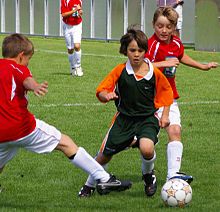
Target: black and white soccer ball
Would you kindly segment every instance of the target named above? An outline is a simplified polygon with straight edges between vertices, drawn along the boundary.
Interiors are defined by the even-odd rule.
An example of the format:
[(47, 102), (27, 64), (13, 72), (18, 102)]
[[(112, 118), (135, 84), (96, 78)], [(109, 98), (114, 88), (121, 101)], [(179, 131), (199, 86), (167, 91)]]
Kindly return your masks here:
[(185, 181), (181, 179), (173, 178), (175, 179), (168, 180), (163, 186), (161, 190), (161, 198), (166, 206), (176, 207), (180, 207), (182, 208), (189, 204), (191, 202), (192, 198), (192, 189), (190, 185)]

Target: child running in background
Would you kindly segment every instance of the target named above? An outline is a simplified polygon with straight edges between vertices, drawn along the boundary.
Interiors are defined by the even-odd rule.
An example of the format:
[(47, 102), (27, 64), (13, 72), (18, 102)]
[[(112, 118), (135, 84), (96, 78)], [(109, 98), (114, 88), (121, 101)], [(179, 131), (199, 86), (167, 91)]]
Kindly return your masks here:
[[(147, 36), (140, 30), (130, 29), (120, 40), (120, 53), (128, 57), (128, 59), (125, 63), (117, 65), (106, 77), (97, 88), (96, 95), (99, 100), (104, 103), (111, 101), (115, 101), (117, 112), (114, 117), (111, 125), (104, 139), (96, 159), (102, 166), (108, 163), (114, 155), (126, 149), (131, 145), (135, 137), (137, 138), (136, 147), (138, 147), (140, 151), (142, 162), (141, 170), (143, 176), (145, 192), (147, 196), (152, 196), (155, 194), (157, 187), (156, 177), (154, 171), (154, 163), (156, 156), (154, 146), (158, 141), (158, 135), (160, 127), (167, 127), (169, 124), (168, 113), (169, 115), (169, 107), (173, 101), (173, 95), (171, 87), (165, 76), (156, 68), (154, 68), (150, 61), (144, 58), (148, 49)], [(95, 185), (94, 178), (90, 175), (85, 184), (79, 193), (79, 197), (88, 197), (92, 195), (95, 189)], [(160, 119), (158, 118), (157, 113), (158, 108), (164, 106), (163, 113)]]
[(82, 0), (60, 0), (60, 11), (62, 18), (63, 30), (63, 34), (65, 39), (70, 67), (70, 73), (73, 77), (74, 76), (82, 77), (84, 73), (83, 74), (83, 70), (81, 66), (81, 60), (82, 52), (81, 48), (82, 32), (82, 20), (83, 22), (82, 16), (83, 12), (82, 7)]
[(0, 60), (0, 142), (0, 173), (4, 167), (16, 154), (20, 147), (32, 152), (39, 153), (39, 154), (52, 152), (54, 150), (58, 150), (62, 152), (69, 158), (70, 162), (93, 176), (97, 183), (97, 189), (100, 194), (106, 194), (112, 191), (120, 191), (125, 190), (131, 187), (131, 181), (120, 181), (114, 176), (107, 173), (100, 164), (95, 161), (85, 150), (85, 149), (76, 145), (71, 138), (63, 134), (54, 127), (38, 119), (28, 111), (28, 106), (27, 95), (28, 91), (33, 91), (36, 96), (44, 96), (48, 91), (48, 83), (46, 82), (40, 83), (36, 82), (27, 66), (34, 53), (34, 48), (32, 42), (26, 37), (20, 34), (13, 34), (4, 38), (2, 46), (2, 54), (4, 58)]
[[(212, 68), (215, 68), (219, 65), (215, 62), (210, 62), (206, 64), (199, 63), (187, 55), (184, 51), (184, 47), (179, 37), (172, 35), (176, 28), (178, 16), (177, 12), (171, 7), (160, 7), (155, 11), (153, 19), (153, 26), (155, 33), (150, 37), (148, 41), (148, 45), (149, 49), (146, 55), (154, 65), (155, 67), (159, 68), (162, 73), (166, 76), (172, 88), (173, 92), (173, 97), (174, 101), (170, 108), (169, 118), (170, 124), (166, 129), (168, 136), (169, 141), (167, 147), (167, 179), (176, 178), (180, 178), (190, 183), (193, 179), (193, 177), (180, 172), (182, 157), (183, 150), (183, 146), (181, 142), (181, 124), (180, 113), (178, 105), (177, 100), (179, 96), (176, 86), (175, 77), (176, 79), (176, 71), (179, 64), (182, 63), (188, 66), (196, 68), (202, 70), (208, 70)], [(162, 115), (163, 107), (158, 112), (160, 117)]]

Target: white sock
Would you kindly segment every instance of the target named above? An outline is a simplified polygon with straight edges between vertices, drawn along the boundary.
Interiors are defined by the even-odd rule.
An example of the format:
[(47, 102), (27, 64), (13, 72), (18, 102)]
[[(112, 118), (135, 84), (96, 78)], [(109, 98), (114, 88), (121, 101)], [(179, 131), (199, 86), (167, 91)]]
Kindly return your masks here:
[(72, 54), (68, 54), (69, 64), (70, 62), (70, 67), (73, 68), (75, 67), (75, 62), (74, 53)]
[(91, 175), (91, 177), (95, 180), (101, 180), (102, 182), (106, 182), (109, 180), (110, 176), (99, 163), (92, 158), (85, 150), (84, 148), (80, 147), (79, 148), (75, 156), (71, 161), (73, 164), (82, 169), (86, 172)]
[(153, 171), (154, 167), (154, 162), (156, 159), (156, 153), (154, 150), (154, 155), (152, 159), (148, 160), (144, 159), (142, 155), (141, 154), (142, 165), (141, 169), (142, 167), (142, 173), (143, 175), (149, 173), (151, 173)]
[(78, 51), (75, 51), (74, 53), (75, 63), (74, 67), (80, 67), (81, 65), (81, 53), (82, 55), (81, 51), (82, 50)]
[[(95, 187), (96, 183), (96, 182), (92, 176), (90, 175), (89, 175), (85, 184), (86, 185), (90, 187)], [(104, 165), (101, 166), (105, 169), (106, 170), (107, 170), (108, 164), (108, 163)]]
[(171, 178), (173, 176), (178, 172), (180, 171), (182, 156), (183, 148), (183, 144), (179, 141), (171, 141), (173, 142), (169, 142), (167, 146), (167, 169), (168, 167), (167, 179)]

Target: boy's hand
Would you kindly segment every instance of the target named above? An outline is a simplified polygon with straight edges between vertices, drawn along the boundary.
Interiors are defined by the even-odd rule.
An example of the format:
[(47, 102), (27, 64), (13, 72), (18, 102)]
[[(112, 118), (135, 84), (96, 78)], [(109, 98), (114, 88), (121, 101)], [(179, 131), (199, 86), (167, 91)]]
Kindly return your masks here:
[(107, 93), (105, 96), (106, 101), (108, 102), (108, 101), (117, 99), (118, 97), (115, 92), (109, 92), (111, 93)]
[(78, 12), (78, 14), (81, 18), (83, 14), (83, 10), (81, 8)]
[(114, 100), (118, 99), (118, 97), (115, 92), (111, 92), (103, 91), (99, 93), (98, 96), (98, 97), (100, 101), (105, 103), (111, 101), (109, 100)]
[(75, 7), (76, 11), (81, 10), (81, 6), (79, 4)]
[(207, 70), (211, 69), (212, 68), (216, 68), (220, 65), (216, 62), (209, 62), (207, 65)]
[(169, 126), (170, 122), (169, 118), (167, 117), (169, 116), (162, 116), (160, 120), (159, 121), (159, 125), (161, 128), (165, 128)]
[(173, 57), (169, 58), (166, 58), (166, 61), (164, 61), (166, 65), (163, 67), (178, 67), (178, 66), (180, 63), (178, 59), (179, 58)]
[(34, 94), (37, 96), (45, 96), (48, 91), (48, 82), (44, 81), (46, 82), (44, 82), (40, 84), (37, 85), (39, 86), (36, 86), (34, 90)]

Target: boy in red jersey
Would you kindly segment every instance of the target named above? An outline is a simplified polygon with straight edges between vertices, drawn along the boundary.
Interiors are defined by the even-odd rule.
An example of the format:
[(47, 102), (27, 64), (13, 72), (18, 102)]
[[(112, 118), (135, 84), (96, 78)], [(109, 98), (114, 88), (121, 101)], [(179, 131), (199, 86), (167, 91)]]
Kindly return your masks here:
[[(104, 139), (96, 159), (102, 166), (108, 163), (114, 155), (124, 150), (132, 144), (134, 137), (137, 137), (136, 147), (138, 147), (140, 151), (142, 163), (141, 167), (144, 183), (145, 192), (147, 196), (152, 196), (155, 194), (157, 187), (156, 177), (154, 171), (154, 162), (156, 158), (154, 147), (158, 140), (157, 139), (160, 127), (165, 127), (169, 125), (169, 121), (168, 117), (169, 111), (169, 107), (173, 101), (173, 95), (172, 90), (166, 78), (158, 69), (153, 67), (151, 63), (148, 59), (143, 59), (148, 48), (147, 39), (146, 35), (140, 30), (136, 30), (131, 28), (121, 39), (120, 53), (128, 57), (128, 59), (125, 63), (117, 65), (106, 77), (100, 84), (96, 91), (96, 95), (99, 100), (104, 103), (111, 101), (115, 101), (117, 112), (114, 117), (110, 128)], [(79, 193), (79, 197), (88, 197), (93, 194), (95, 185), (92, 176), (89, 177)], [(162, 106), (164, 106), (163, 114), (159, 120), (157, 116), (157, 109)]]
[(97, 181), (97, 189), (100, 194), (106, 194), (114, 190), (121, 191), (131, 187), (131, 183), (128, 181), (119, 181), (113, 175), (109, 175), (82, 147), (77, 147), (77, 146), (70, 137), (61, 133), (58, 129), (40, 120), (35, 118), (33, 114), (29, 112), (27, 108), (28, 106), (27, 95), (28, 91), (33, 91), (36, 96), (44, 96), (47, 92), (48, 86), (47, 82), (40, 83), (36, 82), (27, 66), (34, 52), (34, 48), (32, 42), (26, 37), (20, 34), (13, 34), (8, 36), (3, 40), (2, 49), (2, 54), (4, 58), (0, 60), (0, 173), (4, 167), (16, 154), (19, 148), (23, 148), (30, 151), (41, 154), (44, 153), (49, 153), (54, 150), (58, 150), (62, 152), (69, 158), (70, 162), (93, 176)]
[[(170, 124), (166, 129), (168, 136), (169, 141), (167, 147), (167, 179), (174, 178), (174, 177), (183, 179), (190, 183), (193, 179), (192, 177), (179, 172), (181, 165), (183, 146), (181, 142), (181, 123), (179, 107), (178, 108), (177, 100), (179, 96), (176, 86), (175, 77), (176, 69), (180, 62), (188, 66), (203, 70), (208, 70), (212, 68), (215, 68), (219, 65), (215, 62), (212, 62), (205, 64), (200, 63), (194, 60), (186, 54), (184, 52), (184, 47), (181, 41), (178, 37), (173, 35), (173, 33), (176, 27), (178, 16), (177, 12), (171, 7), (161, 7), (156, 10), (154, 14), (153, 21), (153, 25), (155, 32), (152, 36), (148, 41), (149, 49), (146, 55), (154, 65), (161, 70), (167, 78), (171, 86), (173, 91), (173, 95), (174, 103), (171, 105), (169, 114)], [(161, 114), (162, 108), (159, 111), (159, 115)]]
[(83, 76), (83, 71), (81, 67), (81, 49), (82, 29), (82, 0), (61, 0), (61, 7), (60, 9), (63, 20), (63, 33), (65, 38), (67, 50), (68, 50), (68, 57), (70, 65), (70, 73), (74, 76), (79, 76), (79, 77)]

